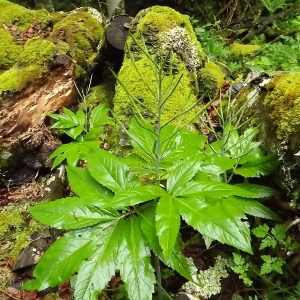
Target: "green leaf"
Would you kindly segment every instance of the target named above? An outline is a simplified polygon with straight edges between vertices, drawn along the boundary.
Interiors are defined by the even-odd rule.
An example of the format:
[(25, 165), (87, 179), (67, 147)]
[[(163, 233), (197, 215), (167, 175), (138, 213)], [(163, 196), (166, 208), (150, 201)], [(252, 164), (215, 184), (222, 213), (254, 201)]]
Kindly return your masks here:
[(132, 145), (137, 153), (147, 160), (150, 161), (155, 161), (154, 151), (155, 145), (155, 143), (157, 139), (156, 135), (151, 124), (139, 118), (133, 118), (131, 121), (129, 131)]
[(86, 205), (90, 206), (99, 204), (97, 199), (85, 199), (74, 197), (66, 197), (68, 198), (59, 199), (54, 201), (36, 205), (28, 209), (33, 216), (33, 217), (43, 224), (57, 228), (67, 230), (80, 228), (89, 226), (94, 225), (101, 222), (113, 220), (118, 217), (118, 213), (112, 212), (108, 210), (103, 210), (90, 208)]
[(138, 220), (134, 215), (124, 222), (123, 231), (123, 238), (119, 248), (117, 264), (119, 268), (121, 277), (124, 283), (127, 292), (130, 299), (147, 300), (152, 299), (152, 295), (154, 291), (154, 284), (156, 281), (150, 258), (150, 252), (144, 236), (141, 230)]
[(75, 294), (74, 292), (75, 299), (81, 300), (83, 299), (96, 300), (101, 291), (105, 288), (107, 284), (115, 273), (117, 266), (116, 262), (118, 254), (120, 239), (122, 235), (124, 224), (124, 220), (122, 219), (108, 227), (101, 230), (94, 230), (94, 238), (97, 242), (97, 246), (94, 252), (90, 255), (89, 259), (85, 260), (78, 271), (75, 287)]
[(122, 159), (122, 161), (126, 163), (132, 171), (132, 172), (137, 173), (140, 175), (144, 176), (148, 175), (149, 176), (155, 176), (155, 166), (154, 162), (147, 162), (145, 159), (134, 153), (132, 154), (130, 154)]
[(228, 201), (234, 206), (242, 211), (247, 214), (250, 215), (262, 218), (270, 219), (280, 221), (280, 219), (277, 214), (276, 214), (268, 208), (257, 201), (252, 199), (241, 198), (239, 197), (232, 196), (227, 198), (227, 202)]
[(285, 262), (280, 258), (276, 257), (272, 257), (269, 255), (262, 255), (261, 258), (262, 258), (264, 262), (261, 267), (261, 271), (260, 274), (263, 275), (271, 273), (273, 271), (275, 271), (281, 274), (283, 274), (282, 267), (283, 266)]
[(176, 271), (188, 280), (193, 280), (193, 276), (197, 273), (197, 269), (194, 264), (192, 260), (186, 257), (182, 252), (183, 244), (181, 241), (179, 235), (178, 237), (171, 254), (168, 260), (165, 260), (162, 253), (156, 233), (156, 229), (154, 225), (155, 224), (155, 220), (156, 204), (152, 202), (143, 205), (139, 207), (139, 212), (138, 217), (139, 223), (144, 234), (151, 249), (159, 259), (165, 263), (168, 266)]
[(277, 225), (271, 229), (271, 233), (278, 242), (280, 242), (285, 239), (287, 234), (288, 226), (287, 224), (279, 224)]
[(251, 198), (255, 196), (253, 192), (249, 191), (238, 186), (232, 185), (225, 183), (211, 180), (208, 179), (206, 180), (191, 181), (185, 186), (178, 187), (176, 191), (176, 196), (186, 197), (197, 196), (205, 196), (218, 198), (219, 197), (227, 197), (233, 195), (235, 195), (243, 197), (247, 197)]
[(202, 159), (202, 163), (200, 169), (201, 171), (206, 173), (215, 175), (219, 175), (233, 168), (236, 163), (236, 161), (232, 159), (226, 157), (222, 157), (215, 155), (211, 154), (213, 155), (207, 156), (206, 155), (204, 159)]
[(98, 148), (99, 146), (99, 141), (88, 141), (86, 142), (73, 142), (66, 144), (63, 145), (59, 147), (53, 152), (49, 158), (50, 159), (56, 158), (55, 159), (52, 168), (53, 169), (61, 163), (66, 159), (69, 166), (76, 166), (79, 159), (80, 158), (84, 158), (86, 154), (86, 153), (90, 152), (90, 148)]
[(256, 184), (242, 183), (234, 185), (243, 189), (244, 189), (253, 193), (253, 196), (250, 198), (262, 198), (278, 195), (279, 193), (278, 191), (274, 189), (269, 187)]
[(88, 169), (92, 177), (102, 185), (106, 187), (116, 193), (117, 192), (140, 185), (138, 180), (131, 172), (127, 165), (120, 159), (114, 155), (102, 149), (98, 149), (90, 148), (90, 152), (86, 155), (88, 167)]
[(205, 201), (200, 201), (196, 199), (188, 198), (189, 199), (175, 198), (181, 215), (186, 222), (201, 233), (220, 242), (230, 245), (249, 253), (252, 253), (250, 241), (250, 233), (247, 222), (242, 222), (241, 219), (245, 218), (244, 214), (233, 206), (225, 199), (220, 200), (212, 199), (211, 204), (206, 203), (206, 206), (204, 206)]
[(161, 197), (159, 201), (157, 206), (155, 219), (156, 223), (156, 230), (159, 242), (160, 245), (163, 251), (163, 255), (166, 260), (169, 258), (173, 250), (178, 234), (180, 226), (180, 217), (178, 209), (170, 194)]
[(275, 171), (278, 165), (277, 156), (272, 154), (267, 156), (254, 159), (253, 159), (249, 162), (246, 163), (241, 167), (234, 170), (234, 173), (240, 175), (244, 177), (258, 177), (261, 175), (265, 176), (270, 174)]
[(46, 251), (35, 268), (33, 274), (36, 279), (31, 280), (25, 283), (23, 287), (26, 290), (43, 290), (49, 287), (54, 287), (63, 282), (64, 282), (77, 271), (80, 265), (84, 260), (89, 258), (94, 248), (91, 241), (92, 231), (86, 229), (84, 230), (79, 230), (70, 232), (61, 237), (52, 244), (50, 248), (46, 250)]
[(63, 131), (65, 132), (65, 133), (73, 139), (77, 139), (84, 130), (84, 127), (82, 126), (79, 126), (71, 128)]
[(89, 124), (90, 128), (93, 128), (102, 127), (107, 124), (113, 124), (112, 118), (108, 117), (109, 110), (107, 106), (103, 104), (100, 104), (94, 108), (91, 113), (89, 119)]
[(95, 199), (99, 199), (99, 204), (103, 203), (103, 204), (107, 203), (103, 199), (111, 198), (112, 194), (111, 191), (106, 188), (100, 184), (96, 181), (94, 179), (90, 174), (88, 170), (77, 167), (71, 166), (66, 166), (68, 177), (69, 183), (73, 191), (77, 195), (80, 197)]
[(108, 204), (108, 208), (109, 207), (116, 209), (119, 209), (125, 206), (131, 206), (150, 200), (161, 197), (161, 196), (166, 195), (166, 191), (160, 187), (155, 185), (151, 185), (150, 184), (146, 185), (138, 186), (136, 187), (127, 189), (124, 191), (118, 192), (112, 199)]
[(177, 191), (189, 181), (191, 180), (194, 175), (198, 172), (201, 165), (201, 161), (198, 155), (197, 156), (191, 159), (185, 161), (179, 165), (173, 170), (170, 173), (167, 182), (167, 189), (170, 194), (176, 194)]
[(192, 132), (184, 128), (179, 128), (172, 125), (168, 125), (163, 127), (161, 131), (161, 167), (172, 167), (176, 161), (180, 161), (187, 157), (191, 157), (198, 154), (204, 146), (206, 142), (206, 137)]
[(259, 226), (251, 230), (254, 235), (259, 238), (263, 238), (267, 235), (269, 230), (269, 226), (268, 225), (264, 223), (263, 225), (259, 225)]

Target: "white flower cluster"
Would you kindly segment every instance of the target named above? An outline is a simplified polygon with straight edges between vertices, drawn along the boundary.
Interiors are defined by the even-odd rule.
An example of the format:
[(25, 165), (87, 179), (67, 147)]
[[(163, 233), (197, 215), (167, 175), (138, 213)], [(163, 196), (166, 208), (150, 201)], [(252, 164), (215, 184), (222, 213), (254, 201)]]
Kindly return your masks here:
[(172, 50), (180, 56), (184, 63), (188, 66), (195, 72), (197, 68), (201, 65), (200, 62), (197, 46), (191, 41), (188, 33), (183, 27), (176, 26), (168, 31), (162, 32), (160, 35), (161, 40), (163, 49)]
[(197, 297), (203, 297), (208, 299), (213, 295), (220, 293), (221, 289), (221, 278), (227, 278), (229, 275), (227, 271), (231, 264), (231, 260), (227, 259), (217, 256), (216, 261), (214, 266), (208, 269), (203, 271), (199, 271), (198, 277), (199, 279), (199, 286), (190, 281), (186, 283), (182, 286), (182, 290), (193, 295)]

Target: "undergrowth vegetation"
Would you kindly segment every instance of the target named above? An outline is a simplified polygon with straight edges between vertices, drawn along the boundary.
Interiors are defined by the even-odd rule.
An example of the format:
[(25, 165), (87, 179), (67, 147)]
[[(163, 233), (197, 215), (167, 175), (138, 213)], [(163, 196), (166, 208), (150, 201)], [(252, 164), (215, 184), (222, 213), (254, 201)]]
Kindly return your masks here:
[[(264, 176), (273, 172), (277, 165), (277, 156), (264, 154), (255, 140), (258, 128), (250, 128), (241, 133), (237, 130), (241, 124), (235, 121), (237, 116), (227, 119), (225, 111), (219, 113), (223, 129), (221, 133), (215, 133), (216, 141), (207, 144), (207, 136), (187, 130), (187, 124), (181, 124), (181, 114), (163, 124), (160, 117), (171, 94), (162, 90), (162, 83), (172, 72), (165, 72), (164, 61), (156, 62), (144, 45), (139, 45), (140, 50), (146, 55), (156, 78), (156, 88), (150, 92), (156, 97), (157, 106), (150, 109), (152, 114), (156, 116), (155, 124), (151, 124), (139, 114), (138, 101), (133, 95), (129, 94), (135, 114), (130, 123), (129, 129), (122, 128), (130, 138), (132, 148), (124, 158), (100, 147), (106, 124), (113, 124), (107, 109), (101, 104), (87, 114), (79, 110), (76, 114), (66, 109), (62, 115), (51, 114), (57, 122), (52, 126), (73, 138), (74, 142), (59, 147), (51, 156), (55, 158), (53, 168), (65, 161), (69, 184), (75, 195), (31, 207), (30, 212), (36, 220), (46, 225), (67, 231), (45, 253), (32, 274), (35, 278), (25, 283), (24, 290), (43, 290), (57, 285), (71, 278), (75, 299), (98, 299), (98, 294), (105, 294), (111, 278), (117, 274), (121, 277), (128, 298), (133, 300), (172, 299), (162, 286), (162, 265), (178, 273), (194, 286), (199, 287), (197, 297), (203, 296), (206, 276), (199, 272), (192, 259), (184, 255), (181, 225), (185, 222), (201, 235), (207, 248), (216, 243), (225, 244), (236, 252), (232, 260), (227, 261), (226, 266), (241, 276), (247, 285), (252, 283), (246, 268), (237, 268), (247, 262), (242, 260), (244, 255), (252, 255), (250, 219), (254, 217), (280, 221), (279, 217), (257, 199), (276, 195), (278, 191), (266, 186), (248, 183), (248, 178)], [(260, 275), (268, 274), (270, 268), (280, 273), (283, 261), (262, 254), (263, 264)], [(264, 225), (253, 230), (256, 237), (263, 238), (262, 245), (273, 246), (266, 241), (269, 229)], [(212, 101), (200, 107), (196, 118), (203, 113)], [(172, 81), (171, 92), (178, 88), (178, 81)], [(271, 231), (275, 243), (283, 242)], [(84, 167), (78, 167), (78, 161), (84, 161)], [(216, 266), (220, 265), (220, 258), (216, 259)], [(116, 120), (118, 126), (124, 126)], [(219, 282), (223, 276), (217, 276)]]

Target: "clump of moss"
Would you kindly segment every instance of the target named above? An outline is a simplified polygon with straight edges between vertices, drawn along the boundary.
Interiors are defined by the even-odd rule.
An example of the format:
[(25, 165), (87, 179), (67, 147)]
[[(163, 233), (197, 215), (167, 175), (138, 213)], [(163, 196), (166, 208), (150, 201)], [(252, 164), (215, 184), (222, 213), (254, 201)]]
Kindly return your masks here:
[(199, 86), (200, 90), (208, 91), (210, 97), (215, 97), (224, 83), (224, 76), (222, 71), (218, 65), (213, 62), (206, 62), (204, 68), (202, 68), (199, 72)]
[[(196, 89), (194, 89), (196, 76), (189, 76), (195, 73), (196, 69), (200, 68), (204, 57), (204, 53), (199, 42), (197, 40), (187, 16), (183, 15), (168, 7), (154, 6), (140, 12), (132, 22), (134, 28), (131, 28), (131, 32), (134, 36), (127, 39), (128, 48), (132, 55), (131, 59), (127, 51), (121, 70), (118, 75), (119, 79), (126, 88), (141, 104), (139, 107), (142, 115), (152, 123), (154, 123), (158, 105), (155, 95), (157, 94), (157, 78), (151, 60), (140, 50), (135, 41), (138, 41), (142, 47), (146, 47), (150, 54), (152, 59), (160, 64), (166, 62), (163, 68), (166, 75), (163, 78), (161, 88), (165, 96), (170, 93), (170, 96), (164, 104), (164, 108), (162, 114), (162, 122), (165, 123), (171, 120), (173, 124), (177, 124), (179, 119), (173, 119), (188, 108), (194, 105), (197, 100)], [(117, 119), (124, 122), (128, 123), (133, 114), (131, 101), (127, 93), (119, 83), (116, 87), (116, 92), (114, 100), (114, 112)], [(197, 111), (196, 107), (187, 112), (181, 119), (181, 124), (185, 124), (193, 118)], [(172, 91), (176, 82), (180, 79), (178, 86)], [(142, 32), (143, 39), (139, 36)]]
[(48, 71), (48, 64), (49, 62), (57, 52), (56, 47), (51, 42), (42, 39), (38, 37), (36, 37), (27, 41), (17, 63), (11, 68), (0, 75), (0, 95), (4, 92), (13, 92), (18, 91), (25, 87), (29, 83), (41, 77), (44, 73)]
[(241, 56), (250, 55), (255, 53), (261, 49), (262, 48), (258, 45), (249, 45), (251, 44), (246, 45), (237, 43), (233, 43), (230, 47), (231, 52), (236, 56)]
[(0, 246), (1, 256), (2, 259), (13, 258), (11, 259), (16, 260), (22, 249), (26, 248), (29, 244), (31, 235), (42, 228), (36, 221), (32, 220), (28, 223), (26, 216), (28, 216), (27, 210), (28, 204), (22, 204), (16, 206), (6, 207), (6, 209), (1, 212), (0, 223), (0, 240), (6, 241), (6, 246), (3, 250)]
[[(43, 29), (50, 23), (51, 17), (46, 10), (32, 11), (18, 5), (5, 0), (0, 0), (1, 13), (0, 16), (0, 24), (9, 27), (13, 24), (16, 28), (18, 33), (23, 33), (30, 28), (31, 24), (35, 22), (39, 23), (41, 25), (41, 29)], [(7, 70), (15, 64), (18, 60), (19, 56), (22, 52), (23, 47), (22, 42), (14, 40), (15, 39), (8, 29), (6, 29), (1, 26), (0, 31), (0, 70)]]
[(271, 109), (270, 116), (273, 122), (277, 129), (276, 132), (278, 139), (285, 139), (286, 137), (296, 133), (300, 136), (299, 127), (300, 103), (300, 93), (299, 89), (300, 83), (300, 73), (292, 73), (277, 77), (275, 77), (267, 86), (268, 89), (273, 89), (265, 96), (264, 103), (266, 107)]
[(95, 57), (104, 44), (104, 31), (105, 27), (103, 19), (100, 18), (99, 14), (91, 13), (91, 9), (78, 9), (68, 15), (56, 23), (51, 34), (48, 39), (54, 43), (63, 53), (70, 55), (75, 62), (83, 67), (87, 67), (95, 61)]

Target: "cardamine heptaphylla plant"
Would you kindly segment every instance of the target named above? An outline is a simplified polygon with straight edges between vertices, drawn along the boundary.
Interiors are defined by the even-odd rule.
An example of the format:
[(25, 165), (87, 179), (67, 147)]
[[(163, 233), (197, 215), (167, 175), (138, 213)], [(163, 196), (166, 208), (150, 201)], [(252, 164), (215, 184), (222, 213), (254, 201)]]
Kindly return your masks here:
[[(276, 157), (272, 155), (264, 156), (257, 142), (252, 141), (258, 129), (250, 128), (240, 135), (232, 123), (225, 126), (222, 138), (208, 145), (205, 136), (190, 131), (180, 126), (162, 122), (161, 117), (164, 105), (169, 95), (163, 92), (163, 62), (156, 63), (145, 47), (140, 48), (147, 55), (157, 76), (157, 86), (153, 94), (157, 96), (157, 119), (154, 127), (141, 116), (134, 116), (127, 131), (134, 151), (124, 159), (106, 150), (100, 149), (99, 144), (82, 141), (81, 153), (69, 162), (67, 154), (59, 149), (51, 156), (56, 158), (55, 166), (67, 158), (67, 174), (70, 186), (76, 196), (63, 198), (52, 202), (35, 205), (29, 209), (34, 218), (46, 225), (67, 231), (45, 253), (36, 267), (33, 274), (35, 278), (25, 283), (24, 288), (28, 290), (41, 290), (58, 285), (73, 276), (74, 280), (74, 298), (80, 300), (84, 299), (95, 300), (116, 273), (120, 275), (129, 298), (135, 300), (151, 300), (157, 283), (159, 299), (162, 299), (160, 261), (189, 280), (201, 286), (197, 270), (191, 259), (187, 258), (182, 252), (183, 243), (181, 239), (180, 228), (182, 220), (202, 234), (208, 247), (214, 240), (252, 254), (249, 225), (247, 215), (270, 219), (279, 219), (272, 211), (260, 203), (257, 199), (273, 195), (277, 192), (269, 187), (248, 183), (230, 184), (233, 174), (245, 177), (256, 177), (269, 174), (276, 166)], [(86, 169), (78, 167), (74, 162), (83, 157), (86, 161)], [(206, 105), (199, 109), (199, 114), (205, 110)], [(178, 87), (178, 82), (174, 81), (174, 89)], [(133, 95), (128, 96), (135, 102)]]

